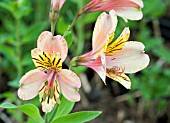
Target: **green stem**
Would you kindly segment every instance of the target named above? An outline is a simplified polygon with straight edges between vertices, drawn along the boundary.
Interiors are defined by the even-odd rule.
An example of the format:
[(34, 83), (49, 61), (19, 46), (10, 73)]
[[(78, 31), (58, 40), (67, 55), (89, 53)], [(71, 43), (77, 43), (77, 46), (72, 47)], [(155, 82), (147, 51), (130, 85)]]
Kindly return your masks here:
[(45, 115), (45, 123), (48, 123), (47, 112)]
[(55, 29), (55, 26), (59, 16), (59, 12), (53, 9), (51, 11), (50, 9), (49, 16), (49, 17), (51, 25), (51, 31), (54, 36)]
[(55, 29), (55, 23), (51, 23), (51, 31), (52, 35), (54, 35)]
[(80, 12), (78, 11), (73, 21), (70, 26), (69, 25), (68, 31), (70, 31), (76, 22), (79, 16), (80, 16)]
[[(77, 48), (76, 55), (80, 55), (81, 54), (83, 50), (82, 50), (84, 46), (84, 23), (79, 23), (80, 24), (76, 25), (76, 27), (78, 34), (78, 40), (80, 41), (76, 42), (79, 44), (77, 44)], [(83, 7), (83, 1), (80, 1), (78, 6), (81, 8)], [(79, 22), (83, 21), (83, 18), (81, 18), (80, 17)], [(80, 13), (84, 14), (86, 13), (83, 13), (83, 11)]]
[(83, 13), (82, 10), (79, 10), (76, 15), (73, 21), (64, 34), (63, 37), (65, 37), (68, 31), (70, 31), (73, 27), (80, 16), (84, 14)]
[(72, 70), (72, 66), (71, 67), (70, 65), (69, 70)]
[(58, 104), (56, 104), (54, 111), (49, 121), (49, 123), (52, 121), (56, 113), (58, 108)]

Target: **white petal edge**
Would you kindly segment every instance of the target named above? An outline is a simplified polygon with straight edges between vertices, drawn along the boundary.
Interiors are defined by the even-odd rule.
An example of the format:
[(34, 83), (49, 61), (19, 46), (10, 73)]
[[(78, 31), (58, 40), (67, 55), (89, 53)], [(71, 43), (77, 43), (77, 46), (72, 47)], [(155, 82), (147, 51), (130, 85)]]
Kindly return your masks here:
[(64, 97), (73, 102), (81, 101), (80, 100), (80, 96), (78, 92), (78, 91), (81, 86), (81, 82), (79, 78), (75, 73), (70, 70), (64, 69), (63, 69), (58, 72), (57, 80), (58, 78), (59, 85), (61, 89), (61, 91), (64, 96)]
[(21, 98), (23, 100), (28, 100), (33, 98), (37, 95), (41, 85), (44, 83), (42, 82), (45, 82), (48, 76), (47, 74), (40, 70), (36, 69), (32, 70), (28, 72), (21, 78), (20, 83), (20, 87), (18, 91), (18, 95), (20, 99)]
[(127, 41), (121, 51), (118, 52), (112, 56), (106, 56), (106, 66), (109, 68), (113, 68), (111, 67), (118, 66), (120, 68), (124, 69), (124, 73), (135, 73), (147, 67), (149, 63), (150, 60), (148, 55), (144, 53), (144, 47), (143, 43), (134, 41), (129, 41), (128, 43)]

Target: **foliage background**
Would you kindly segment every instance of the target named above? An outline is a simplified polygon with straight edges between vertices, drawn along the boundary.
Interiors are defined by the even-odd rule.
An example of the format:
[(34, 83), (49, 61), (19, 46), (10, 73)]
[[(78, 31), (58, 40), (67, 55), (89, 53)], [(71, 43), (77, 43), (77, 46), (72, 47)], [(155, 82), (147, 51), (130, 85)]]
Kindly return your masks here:
[[(143, 42), (146, 45), (145, 50), (147, 54), (149, 54), (151, 60), (149, 67), (138, 73), (130, 75), (132, 82), (132, 90), (127, 90), (117, 83), (109, 79), (107, 79), (108, 86), (104, 86), (99, 77), (91, 70), (84, 67), (78, 67), (73, 69), (81, 78), (83, 86), (80, 91), (82, 99), (74, 108), (74, 111), (81, 110), (99, 110), (103, 111), (102, 115), (95, 120), (91, 121), (91, 123), (113, 123), (111, 122), (120, 123), (138, 123), (142, 122), (149, 123), (162, 123), (160, 122), (169, 123), (170, 121), (170, 45), (170, 4), (169, 0), (143, 0), (145, 7), (142, 9), (144, 16), (141, 21), (130, 21), (126, 24), (120, 17), (119, 22), (116, 32), (117, 37), (125, 26), (130, 26), (131, 34), (130, 40), (135, 40)], [(35, 68), (31, 59), (30, 50), (36, 47), (36, 41), (40, 33), (45, 30), (50, 30), (50, 24), (48, 20), (48, 13), (50, 6), (50, 0), (1, 0), (0, 3), (0, 76), (0, 103), (5, 102), (11, 102), (17, 105), (20, 105), (27, 102), (31, 102), (39, 107), (40, 105), (38, 98), (30, 101), (22, 101), (18, 98), (16, 93), (17, 91), (19, 79), (28, 71)], [(79, 18), (71, 34), (66, 37), (70, 45), (69, 54), (64, 67), (68, 67), (70, 59), (75, 56), (83, 54), (91, 50), (91, 41), (92, 33), (96, 19), (101, 12), (90, 13)], [(63, 35), (69, 25), (73, 20), (77, 11), (83, 7), (90, 0), (67, 0), (60, 13), (60, 17), (57, 23), (55, 34)], [(0, 121), (4, 122), (4, 117), (11, 121), (18, 122), (22, 122), (21, 113), (13, 110), (8, 110), (0, 109)]]

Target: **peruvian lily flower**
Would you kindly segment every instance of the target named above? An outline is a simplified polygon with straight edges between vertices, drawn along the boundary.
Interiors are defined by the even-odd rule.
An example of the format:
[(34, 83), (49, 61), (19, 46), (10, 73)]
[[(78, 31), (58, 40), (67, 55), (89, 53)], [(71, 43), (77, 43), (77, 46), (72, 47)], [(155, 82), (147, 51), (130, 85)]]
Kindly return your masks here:
[(86, 13), (98, 11), (106, 11), (108, 12), (113, 9), (116, 13), (119, 16), (126, 20), (128, 19), (131, 20), (140, 20), (143, 16), (141, 9), (144, 5), (143, 6), (143, 1), (141, 0), (91, 0), (84, 8), (83, 6), (83, 11)]
[(62, 93), (67, 99), (71, 101), (76, 102), (80, 100), (80, 96), (78, 92), (79, 88), (80, 88), (81, 84), (79, 77), (73, 72), (69, 70), (65, 69), (62, 69), (62, 63), (65, 59), (67, 55), (68, 51), (67, 43), (63, 37), (59, 35), (53, 37), (51, 33), (51, 32), (46, 31), (41, 33), (38, 39), (37, 48), (33, 49), (31, 52), (32, 59), (37, 69), (32, 70), (27, 73), (21, 78), (20, 83), (20, 87), (18, 91), (18, 95), (21, 99), (26, 100), (28, 100), (34, 98), (38, 93), (39, 95), (40, 101), (42, 104), (42, 110), (45, 112), (50, 112), (53, 108), (56, 103), (60, 104), (60, 94)]
[(130, 31), (129, 28), (125, 28), (119, 37), (113, 42), (112, 41), (114, 37), (114, 33), (117, 23), (117, 17), (114, 11), (112, 10), (111, 10), (108, 16), (106, 13), (102, 13), (97, 19), (93, 33), (92, 42), (92, 51), (84, 55), (77, 57), (73, 58), (72, 64), (73, 62), (74, 64), (72, 65), (83, 65), (91, 68), (96, 71), (104, 82), (105, 84), (105, 80), (106, 76), (120, 83), (125, 87), (130, 90), (131, 83), (129, 77), (124, 73), (134, 73), (139, 71), (145, 68), (149, 63), (149, 59), (148, 55), (144, 53), (144, 45), (140, 42), (135, 41), (131, 41), (127, 42), (128, 39), (130, 35)]

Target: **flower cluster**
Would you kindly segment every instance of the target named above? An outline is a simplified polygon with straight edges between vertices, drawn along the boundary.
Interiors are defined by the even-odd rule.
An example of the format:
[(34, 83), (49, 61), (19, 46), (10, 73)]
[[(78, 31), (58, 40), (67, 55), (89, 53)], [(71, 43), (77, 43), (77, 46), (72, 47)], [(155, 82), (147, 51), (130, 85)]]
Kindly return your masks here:
[[(117, 16), (121, 17), (125, 20), (137, 20), (141, 19), (143, 15), (141, 9), (143, 8), (143, 4), (142, 0), (91, 0), (88, 4), (84, 6), (81, 10), (82, 13), (86, 13), (98, 11), (105, 11), (110, 13), (108, 14), (104, 12), (97, 19), (93, 33), (92, 42), (92, 50), (89, 52), (83, 55), (75, 57), (71, 60), (71, 66), (75, 66), (82, 65), (91, 68), (98, 73), (102, 80), (106, 84), (105, 80), (107, 76), (112, 79), (122, 84), (125, 88), (130, 89), (131, 85), (131, 82), (129, 78), (125, 73), (134, 73), (139, 71), (147, 67), (149, 63), (149, 56), (144, 53), (144, 46), (141, 42), (133, 41), (128, 41), (130, 34), (130, 30), (126, 26), (120, 35), (117, 39), (114, 39), (114, 36), (117, 24), (118, 23)], [(32, 59), (36, 67), (36, 69), (30, 71), (23, 76), (20, 81), (20, 87), (18, 91), (18, 96), (24, 100), (28, 100), (33, 98), (39, 94), (40, 101), (42, 104), (42, 108), (44, 112), (50, 112), (53, 108), (56, 103), (60, 104), (60, 96), (61, 94), (69, 100), (75, 102), (80, 101), (80, 96), (78, 92), (79, 88), (81, 87), (81, 83), (79, 77), (75, 73), (70, 70), (62, 69), (62, 62), (66, 59), (68, 51), (67, 43), (64, 37), (60, 35), (53, 36), (55, 24), (57, 19), (59, 15), (59, 11), (66, 0), (51, 0), (51, 10), (50, 17), (52, 28), (52, 32), (45, 31), (41, 33), (38, 39), (37, 44), (37, 48), (33, 49), (31, 52)], [(74, 22), (71, 26), (75, 24), (76, 19)], [(77, 19), (80, 16), (76, 16)]]
[(116, 28), (117, 22), (117, 18), (116, 14), (114, 10), (109, 11), (109, 15), (105, 13), (105, 12), (100, 15), (97, 20), (95, 26), (93, 33), (92, 42), (92, 51), (84, 55), (73, 58), (72, 62), (73, 66), (79, 65), (83, 65), (91, 68), (96, 71), (104, 82), (105, 84), (105, 80), (106, 76), (107, 76), (120, 83), (129, 90), (131, 85), (130, 80), (124, 73), (134, 73), (139, 71), (145, 68), (149, 63), (149, 59), (148, 55), (144, 53), (144, 46), (141, 42), (133, 41), (127, 41), (130, 35), (130, 31), (128, 27), (126, 27), (118, 38), (114, 41), (112, 41), (114, 38), (114, 33)]

